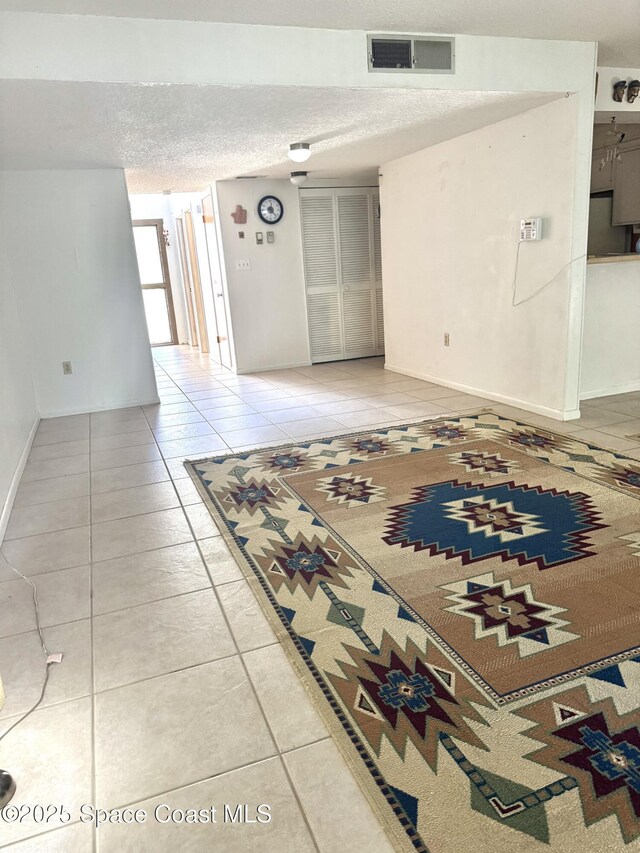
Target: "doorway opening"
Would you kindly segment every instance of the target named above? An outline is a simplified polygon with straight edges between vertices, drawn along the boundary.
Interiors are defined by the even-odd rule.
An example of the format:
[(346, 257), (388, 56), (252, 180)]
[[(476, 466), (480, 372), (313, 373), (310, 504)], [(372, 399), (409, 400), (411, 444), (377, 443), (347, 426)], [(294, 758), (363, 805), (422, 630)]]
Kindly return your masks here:
[(163, 231), (163, 220), (134, 220), (133, 231), (147, 324), (151, 346), (163, 346), (174, 345), (178, 343), (177, 331)]

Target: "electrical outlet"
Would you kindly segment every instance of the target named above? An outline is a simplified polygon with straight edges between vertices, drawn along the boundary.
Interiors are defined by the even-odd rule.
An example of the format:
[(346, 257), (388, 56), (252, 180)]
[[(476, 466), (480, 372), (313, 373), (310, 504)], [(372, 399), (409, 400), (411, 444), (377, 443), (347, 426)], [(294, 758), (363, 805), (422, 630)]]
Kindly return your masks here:
[(251, 269), (251, 263), (249, 259), (244, 259), (240, 260), (236, 260), (236, 271), (246, 271)]
[(63, 373), (64, 375), (68, 375), (72, 374), (72, 365), (70, 361), (63, 361), (62, 364)]
[(450, 336), (448, 332), (445, 332), (444, 335), (444, 346), (448, 347), (450, 344)]

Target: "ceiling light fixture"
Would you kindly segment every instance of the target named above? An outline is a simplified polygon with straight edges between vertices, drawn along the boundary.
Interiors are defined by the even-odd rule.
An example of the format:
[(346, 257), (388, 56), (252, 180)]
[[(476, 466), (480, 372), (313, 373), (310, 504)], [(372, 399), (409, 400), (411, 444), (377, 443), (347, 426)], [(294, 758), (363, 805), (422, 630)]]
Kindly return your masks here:
[(290, 182), (296, 186), (300, 186), (307, 182), (308, 177), (308, 173), (305, 171), (295, 171), (290, 174)]
[(310, 156), (310, 143), (300, 142), (298, 143), (289, 144), (288, 157), (295, 162), (305, 162)]

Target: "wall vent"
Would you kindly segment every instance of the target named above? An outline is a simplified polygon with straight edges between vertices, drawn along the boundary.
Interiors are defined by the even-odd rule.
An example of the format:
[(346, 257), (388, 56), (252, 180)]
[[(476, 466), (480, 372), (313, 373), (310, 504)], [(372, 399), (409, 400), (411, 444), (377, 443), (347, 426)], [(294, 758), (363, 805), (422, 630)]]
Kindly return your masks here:
[(368, 65), (369, 71), (395, 72), (454, 73), (455, 39), (448, 37), (430, 37), (394, 35), (368, 35)]

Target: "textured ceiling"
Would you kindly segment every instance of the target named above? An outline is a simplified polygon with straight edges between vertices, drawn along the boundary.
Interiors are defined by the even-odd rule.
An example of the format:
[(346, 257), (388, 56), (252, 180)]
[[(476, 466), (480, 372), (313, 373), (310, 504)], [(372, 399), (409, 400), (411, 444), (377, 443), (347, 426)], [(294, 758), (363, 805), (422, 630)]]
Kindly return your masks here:
[(542, 0), (525, 6), (515, 0), (379, 0), (246, 0), (237, 3), (231, 0), (0, 0), (0, 10), (70, 13), (178, 20), (196, 20), (376, 31), (437, 32), (567, 40), (596, 41), (600, 43), (599, 65), (640, 67), (640, 0)]
[(145, 85), (0, 80), (0, 115), (12, 117), (0, 129), (0, 161), (5, 169), (124, 167), (132, 192), (189, 191), (203, 187), (212, 181), (249, 173), (286, 178), (295, 166), (285, 157), (288, 143), (304, 140), (312, 143), (313, 156), (305, 168), (317, 178), (370, 173), (387, 161), (548, 102), (554, 95), (497, 93), (283, 87), (228, 87), (193, 85)]

